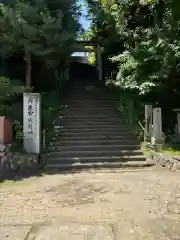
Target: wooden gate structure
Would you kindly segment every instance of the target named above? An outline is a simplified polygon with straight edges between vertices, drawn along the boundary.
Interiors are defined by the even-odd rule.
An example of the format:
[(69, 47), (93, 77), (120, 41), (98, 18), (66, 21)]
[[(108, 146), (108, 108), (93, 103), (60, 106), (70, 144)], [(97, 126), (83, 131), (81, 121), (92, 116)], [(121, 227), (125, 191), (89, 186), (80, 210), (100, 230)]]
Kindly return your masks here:
[[(101, 82), (103, 79), (103, 73), (102, 68), (103, 70), (102, 61), (102, 55), (101, 57), (102, 50), (102, 46), (98, 43), (96, 43), (92, 41), (87, 41), (77, 40), (76, 43), (76, 45), (74, 49), (74, 52), (95, 52), (97, 61), (98, 78)], [(67, 82), (69, 79), (69, 74), (70, 62), (68, 62), (65, 72), (65, 78)], [(87, 48), (85, 48), (89, 46), (93, 46), (93, 49)]]

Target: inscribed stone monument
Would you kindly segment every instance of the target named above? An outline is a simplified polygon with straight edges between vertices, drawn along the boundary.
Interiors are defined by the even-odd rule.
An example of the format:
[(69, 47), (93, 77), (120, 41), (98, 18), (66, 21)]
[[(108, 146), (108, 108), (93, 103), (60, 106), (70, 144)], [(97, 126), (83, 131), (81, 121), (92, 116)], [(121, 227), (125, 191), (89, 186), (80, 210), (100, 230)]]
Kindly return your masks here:
[(36, 153), (36, 154), (40, 153), (40, 148), (41, 134), (40, 130), (41, 126), (40, 113), (40, 102), (41, 104), (40, 94), (38, 93), (24, 93), (23, 98), (23, 127), (24, 147), (26, 151), (26, 152), (31, 153)]

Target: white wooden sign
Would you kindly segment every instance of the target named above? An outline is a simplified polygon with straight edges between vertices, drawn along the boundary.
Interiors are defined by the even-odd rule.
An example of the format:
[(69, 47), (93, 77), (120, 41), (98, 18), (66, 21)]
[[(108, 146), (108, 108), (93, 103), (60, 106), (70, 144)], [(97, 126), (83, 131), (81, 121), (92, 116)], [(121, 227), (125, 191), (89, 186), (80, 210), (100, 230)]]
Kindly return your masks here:
[(27, 153), (40, 153), (41, 141), (41, 121), (40, 117), (41, 109), (41, 101), (40, 94), (38, 93), (24, 93), (23, 96), (23, 127), (24, 147)]

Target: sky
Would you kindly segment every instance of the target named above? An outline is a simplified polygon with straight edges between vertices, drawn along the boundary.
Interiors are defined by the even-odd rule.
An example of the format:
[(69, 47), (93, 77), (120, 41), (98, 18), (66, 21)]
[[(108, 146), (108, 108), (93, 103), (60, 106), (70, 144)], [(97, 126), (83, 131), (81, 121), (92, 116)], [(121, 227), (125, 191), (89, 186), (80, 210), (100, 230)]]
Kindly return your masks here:
[[(86, 6), (83, 6), (82, 11), (82, 15), (80, 19), (80, 22), (82, 26), (84, 29), (84, 30), (88, 30), (88, 29), (90, 26), (90, 21), (87, 20), (85, 16), (86, 16), (87, 12)], [(76, 52), (71, 55), (76, 56), (84, 56), (84, 53), (80, 52), (82, 53), (78, 53)], [(79, 0), (79, 3), (84, 5), (84, 0)]]
[[(83, 6), (82, 11), (82, 15), (80, 19), (80, 22), (85, 30), (87, 30), (88, 29), (90, 25), (90, 21), (87, 20), (85, 16), (82, 16), (87, 14), (87, 10), (86, 6)], [(79, 0), (79, 3), (84, 5), (84, 0)]]

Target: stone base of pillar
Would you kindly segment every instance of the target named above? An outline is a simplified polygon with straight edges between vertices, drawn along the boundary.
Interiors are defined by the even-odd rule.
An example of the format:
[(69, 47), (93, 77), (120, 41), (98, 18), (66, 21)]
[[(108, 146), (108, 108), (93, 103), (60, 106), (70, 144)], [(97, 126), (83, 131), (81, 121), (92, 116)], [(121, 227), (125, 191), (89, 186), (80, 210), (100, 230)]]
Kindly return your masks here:
[(162, 148), (163, 147), (165, 143), (165, 139), (164, 136), (159, 137), (158, 139), (154, 137), (151, 138), (151, 143), (153, 150), (157, 150), (157, 148)]
[(144, 142), (148, 142), (147, 143), (151, 142), (151, 137), (149, 137), (145, 135), (144, 138)]

